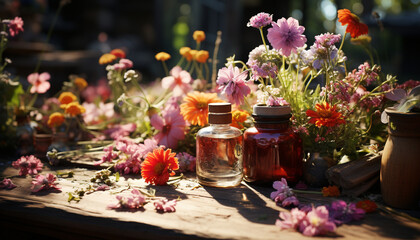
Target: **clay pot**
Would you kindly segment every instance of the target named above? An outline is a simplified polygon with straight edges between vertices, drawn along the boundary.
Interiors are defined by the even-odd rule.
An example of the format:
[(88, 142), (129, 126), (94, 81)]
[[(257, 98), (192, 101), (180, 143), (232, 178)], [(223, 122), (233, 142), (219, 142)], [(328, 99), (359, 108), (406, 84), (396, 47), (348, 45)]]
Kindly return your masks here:
[(404, 113), (398, 112), (391, 108), (385, 110), (389, 117), (388, 130), (389, 135), (382, 155), (380, 177), (383, 200), (389, 205), (393, 207), (405, 209), (419, 207), (420, 197), (420, 113)]

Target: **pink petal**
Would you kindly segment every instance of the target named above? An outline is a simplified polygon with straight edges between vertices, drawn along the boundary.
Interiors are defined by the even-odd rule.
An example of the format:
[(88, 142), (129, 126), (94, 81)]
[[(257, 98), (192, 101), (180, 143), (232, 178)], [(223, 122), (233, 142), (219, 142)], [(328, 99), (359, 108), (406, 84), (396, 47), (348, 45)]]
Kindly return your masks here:
[(29, 83), (34, 84), (38, 78), (38, 73), (33, 73), (29, 75), (28, 75), (27, 79)]
[(39, 75), (39, 81), (43, 81), (41, 82), (48, 81), (50, 78), (50, 74), (46, 72), (42, 73)]
[(157, 114), (154, 114), (151, 118), (151, 120), (150, 121), (153, 127), (158, 130), (162, 130), (164, 125), (163, 119)]

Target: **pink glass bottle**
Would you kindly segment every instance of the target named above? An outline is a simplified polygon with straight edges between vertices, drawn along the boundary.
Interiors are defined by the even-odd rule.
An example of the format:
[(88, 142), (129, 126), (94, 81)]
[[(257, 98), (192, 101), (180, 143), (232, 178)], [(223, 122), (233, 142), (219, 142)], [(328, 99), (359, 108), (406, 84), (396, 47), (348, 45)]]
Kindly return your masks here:
[(200, 184), (215, 187), (233, 187), (239, 185), (242, 180), (242, 147), (243, 141), (242, 132), (238, 129), (229, 125), (232, 121), (231, 107), (231, 103), (211, 103), (209, 106), (209, 113), (208, 118), (210, 126), (203, 128), (197, 133), (196, 140), (196, 170), (197, 178)]
[(296, 183), (302, 175), (303, 154), (302, 141), (298, 134), (293, 131), (290, 125), (291, 110), (289, 106), (275, 106), (255, 105), (253, 109), (254, 127), (247, 129), (244, 134), (243, 169), (244, 180), (248, 182), (263, 183), (273, 184), (272, 182), (284, 178), (291, 183)]

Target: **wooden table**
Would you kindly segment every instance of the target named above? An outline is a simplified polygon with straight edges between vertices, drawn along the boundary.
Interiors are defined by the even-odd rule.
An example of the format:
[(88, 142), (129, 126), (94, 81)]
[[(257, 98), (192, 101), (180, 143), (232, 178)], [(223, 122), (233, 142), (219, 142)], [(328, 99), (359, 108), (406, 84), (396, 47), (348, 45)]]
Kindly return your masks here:
[[(68, 192), (73, 192), (75, 188), (85, 185), (96, 170), (71, 166), (61, 167), (60, 170), (73, 170), (75, 174), (73, 178), (59, 178), (58, 182), (62, 192), (44, 191), (34, 194), (30, 190), (32, 177), (16, 177), (12, 180), (18, 187), (12, 190), (0, 190), (0, 239), (37, 239), (44, 237), (59, 239), (242, 239), (294, 239), (307, 238), (297, 232), (281, 230), (274, 225), (281, 209), (268, 197), (273, 190), (271, 187), (255, 186), (242, 183), (238, 188), (222, 189), (198, 186), (193, 174), (180, 181), (178, 187), (168, 186), (148, 186), (139, 176), (121, 177), (116, 187), (110, 190), (96, 192), (84, 196), (80, 202), (68, 202)], [(405, 218), (379, 211), (366, 215), (364, 220), (340, 226), (332, 236), (341, 239), (420, 239), (420, 224)], [(107, 210), (107, 205), (116, 202), (115, 196), (117, 192), (127, 191), (129, 185), (133, 188), (147, 189), (151, 187), (156, 190), (156, 196), (171, 199), (179, 198), (175, 213), (156, 213), (153, 204), (146, 204), (143, 210), (132, 211), (128, 210)], [(334, 199), (315, 194), (298, 194), (300, 201), (325, 203)], [(0, 172), (1, 176), (12, 176), (18, 174), (18, 170), (6, 166)], [(42, 174), (54, 171), (44, 166)]]

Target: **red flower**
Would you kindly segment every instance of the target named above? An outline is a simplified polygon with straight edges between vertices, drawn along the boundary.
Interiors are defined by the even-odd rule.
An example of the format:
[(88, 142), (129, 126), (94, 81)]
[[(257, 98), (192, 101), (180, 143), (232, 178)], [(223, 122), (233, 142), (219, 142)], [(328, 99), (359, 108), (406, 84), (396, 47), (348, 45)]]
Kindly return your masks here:
[(308, 122), (314, 124), (318, 127), (324, 126), (329, 127), (333, 127), (340, 124), (345, 124), (346, 122), (342, 114), (336, 111), (336, 106), (331, 106), (326, 102), (321, 103), (323, 104), (316, 104), (315, 108), (316, 108), (317, 111), (310, 110), (310, 109), (306, 111), (306, 115), (311, 118)]
[(118, 58), (122, 58), (121, 59), (126, 57), (126, 53), (121, 49), (114, 49), (109, 53), (111, 54)]
[(149, 153), (145, 159), (142, 165), (142, 170), (141, 174), (143, 179), (145, 179), (145, 182), (156, 185), (165, 185), (169, 178), (169, 176), (173, 176), (175, 174), (174, 171), (179, 169), (178, 160), (175, 156), (177, 154), (171, 152), (171, 149), (164, 150), (163, 148), (158, 148)]
[(338, 21), (340, 22), (342, 26), (347, 25), (348, 25), (346, 29), (346, 33), (350, 33), (351, 37), (354, 38), (359, 37), (357, 36), (363, 35), (368, 33), (368, 26), (360, 21), (359, 17), (351, 12), (350, 10), (346, 9), (340, 9), (342, 10), (338, 10)]
[(376, 203), (370, 200), (363, 200), (356, 203), (356, 207), (362, 209), (367, 213), (374, 212), (377, 208), (377, 207)]

